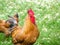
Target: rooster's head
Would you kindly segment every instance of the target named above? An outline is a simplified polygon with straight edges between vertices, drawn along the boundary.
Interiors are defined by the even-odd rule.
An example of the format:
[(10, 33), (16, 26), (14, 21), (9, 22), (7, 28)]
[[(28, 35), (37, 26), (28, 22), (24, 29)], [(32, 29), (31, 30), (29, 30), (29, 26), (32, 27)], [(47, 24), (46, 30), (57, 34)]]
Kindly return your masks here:
[(28, 14), (32, 23), (35, 24), (35, 22), (34, 11), (31, 9), (29, 9), (28, 12)]

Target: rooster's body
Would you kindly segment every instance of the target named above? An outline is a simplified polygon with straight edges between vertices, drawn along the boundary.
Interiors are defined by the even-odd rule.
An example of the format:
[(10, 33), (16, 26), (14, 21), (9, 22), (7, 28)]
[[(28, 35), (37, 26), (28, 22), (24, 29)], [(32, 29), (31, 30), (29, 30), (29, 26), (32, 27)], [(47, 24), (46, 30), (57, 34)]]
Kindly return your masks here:
[[(19, 26), (15, 26), (13, 29), (12, 35), (13, 43), (16, 45), (33, 45), (34, 41), (35, 43), (39, 35), (39, 32), (37, 26), (35, 22), (35, 18), (33, 14), (33, 16), (31, 15), (33, 13), (29, 12), (28, 13), (32, 13), (30, 15), (28, 14), (28, 15), (25, 20), (24, 25), (21, 29)], [(31, 17), (30, 18), (30, 16), (31, 16)]]

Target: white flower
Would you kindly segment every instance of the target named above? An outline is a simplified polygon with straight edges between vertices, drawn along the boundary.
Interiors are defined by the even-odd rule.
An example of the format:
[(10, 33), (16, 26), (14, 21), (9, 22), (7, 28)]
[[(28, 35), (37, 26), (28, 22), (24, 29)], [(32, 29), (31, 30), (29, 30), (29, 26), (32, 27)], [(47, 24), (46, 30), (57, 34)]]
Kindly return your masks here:
[(41, 29), (44, 31), (47, 32), (47, 28), (45, 27)]
[(56, 13), (56, 16), (59, 16), (59, 13)]
[(31, 2), (33, 0), (26, 0), (26, 2)]

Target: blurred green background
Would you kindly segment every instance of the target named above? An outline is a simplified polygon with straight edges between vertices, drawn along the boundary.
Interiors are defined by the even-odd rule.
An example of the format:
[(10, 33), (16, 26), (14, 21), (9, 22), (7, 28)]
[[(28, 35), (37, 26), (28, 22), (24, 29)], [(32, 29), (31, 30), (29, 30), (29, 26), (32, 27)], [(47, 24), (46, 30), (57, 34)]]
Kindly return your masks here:
[[(20, 19), (19, 24), (19, 25), (23, 26), (24, 21), (25, 17), (27, 14), (27, 10), (31, 8), (34, 10), (36, 19), (36, 22), (38, 26), (40, 32), (40, 36), (39, 37), (34, 45), (60, 45), (60, 0), (0, 0), (0, 19), (8, 20), (7, 19), (9, 18), (6, 16), (11, 15), (11, 16), (14, 15), (16, 13), (20, 14), (19, 15), (19, 21)], [(10, 37), (6, 38), (4, 34), (2, 33), (0, 33), (0, 45), (13, 45), (12, 42), (12, 38)]]

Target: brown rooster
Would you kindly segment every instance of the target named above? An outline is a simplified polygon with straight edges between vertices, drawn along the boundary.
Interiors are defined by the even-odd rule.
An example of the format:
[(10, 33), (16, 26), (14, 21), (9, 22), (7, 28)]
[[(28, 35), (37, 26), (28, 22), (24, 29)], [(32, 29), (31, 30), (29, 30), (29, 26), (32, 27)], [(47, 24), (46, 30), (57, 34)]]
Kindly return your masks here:
[(32, 10), (33, 9), (28, 10), (28, 15), (25, 20), (24, 25), (21, 29), (17, 24), (17, 26), (13, 26), (15, 27), (11, 30), (13, 30), (12, 33), (12, 38), (14, 45), (33, 45), (36, 41), (39, 35), (39, 32), (35, 21), (36, 21), (34, 16), (34, 12)]
[(10, 17), (7, 21), (5, 20), (0, 20), (0, 32), (6, 33), (5, 34), (7, 37), (10, 33), (10, 31), (9, 31), (13, 23), (14, 25), (17, 24), (18, 24), (18, 15), (16, 13), (13, 17), (9, 16)]

